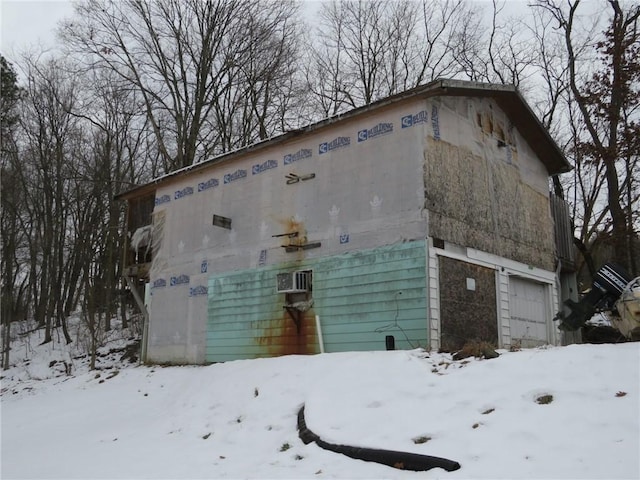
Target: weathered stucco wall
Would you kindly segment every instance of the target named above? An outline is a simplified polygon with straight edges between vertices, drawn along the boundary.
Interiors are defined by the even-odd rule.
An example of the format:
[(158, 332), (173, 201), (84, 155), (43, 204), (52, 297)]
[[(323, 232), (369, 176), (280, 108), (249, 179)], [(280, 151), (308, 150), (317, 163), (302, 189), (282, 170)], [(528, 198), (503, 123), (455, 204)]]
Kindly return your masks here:
[(473, 248), (548, 270), (554, 270), (554, 253), (553, 226), (550, 213), (546, 170), (506, 116), (492, 100), (455, 97), (443, 97), (432, 101), (438, 112), (439, 135), (428, 135), (425, 145), (425, 206), (429, 212), (429, 235), (461, 246)]

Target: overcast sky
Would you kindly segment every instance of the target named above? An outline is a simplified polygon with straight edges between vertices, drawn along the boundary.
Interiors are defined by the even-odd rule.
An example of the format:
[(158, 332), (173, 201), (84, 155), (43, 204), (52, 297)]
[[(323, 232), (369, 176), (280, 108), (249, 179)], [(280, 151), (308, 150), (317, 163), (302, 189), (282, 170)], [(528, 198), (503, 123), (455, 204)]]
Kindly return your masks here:
[(72, 14), (72, 3), (67, 0), (0, 0), (0, 29), (1, 33), (0, 40), (0, 53), (12, 60), (19, 51), (40, 45), (50, 48), (54, 43), (55, 37), (54, 30), (58, 21)]
[[(72, 0), (0, 0), (0, 52), (10, 60), (22, 50), (41, 45), (49, 47), (55, 44), (55, 35), (54, 31), (59, 21), (73, 14)], [(517, 2), (521, 7), (526, 5), (526, 0), (507, 0), (506, 6), (514, 6)], [(489, 6), (488, 0), (475, 0), (479, 4)], [(303, 0), (307, 2), (314, 3), (320, 0)]]
[[(55, 42), (55, 29), (59, 21), (66, 17), (73, 15), (72, 0), (0, 0), (0, 52), (11, 60), (22, 50), (41, 45), (50, 48)], [(314, 2), (320, 0), (303, 0), (307, 2)]]

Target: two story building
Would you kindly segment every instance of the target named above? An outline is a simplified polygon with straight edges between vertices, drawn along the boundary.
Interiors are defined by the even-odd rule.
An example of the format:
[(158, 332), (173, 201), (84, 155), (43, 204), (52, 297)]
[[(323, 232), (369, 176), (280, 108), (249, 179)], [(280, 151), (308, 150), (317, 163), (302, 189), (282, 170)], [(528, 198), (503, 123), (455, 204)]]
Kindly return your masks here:
[(550, 204), (549, 177), (571, 169), (561, 152), (514, 86), (439, 80), (262, 142), (174, 172), (118, 195), (129, 204), (128, 227), (130, 235), (124, 269), (132, 284), (147, 284), (149, 324), (144, 338), (147, 362), (197, 364), (286, 354), (416, 348), (458, 350), (468, 341), (485, 341), (502, 348), (559, 343), (559, 332), (552, 320), (561, 303), (561, 277)]

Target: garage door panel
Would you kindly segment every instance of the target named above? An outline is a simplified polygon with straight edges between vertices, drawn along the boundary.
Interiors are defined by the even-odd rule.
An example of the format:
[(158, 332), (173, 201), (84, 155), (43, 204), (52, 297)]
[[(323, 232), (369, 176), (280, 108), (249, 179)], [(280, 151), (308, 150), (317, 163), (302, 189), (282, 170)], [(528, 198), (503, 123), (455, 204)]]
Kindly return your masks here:
[(545, 285), (529, 280), (516, 277), (509, 277), (509, 294), (510, 326), (512, 342), (519, 342), (524, 347), (532, 347), (548, 343), (548, 331), (547, 306), (548, 302)]

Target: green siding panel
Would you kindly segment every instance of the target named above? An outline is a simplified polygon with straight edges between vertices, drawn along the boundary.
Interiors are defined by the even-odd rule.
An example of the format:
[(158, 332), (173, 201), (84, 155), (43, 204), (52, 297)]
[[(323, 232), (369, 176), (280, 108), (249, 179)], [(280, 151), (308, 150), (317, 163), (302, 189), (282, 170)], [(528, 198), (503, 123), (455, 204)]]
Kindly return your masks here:
[[(319, 353), (314, 316), (320, 316), (326, 352), (348, 351), (385, 350), (385, 336), (394, 335), (397, 349), (428, 347), (425, 244), (422, 240), (329, 257), (212, 276), (209, 281), (207, 340), (206, 359), (210, 362), (272, 356), (290, 353)], [(284, 309), (285, 295), (276, 293), (276, 273), (294, 270), (313, 270), (312, 291), (313, 307), (303, 315), (300, 331)]]

